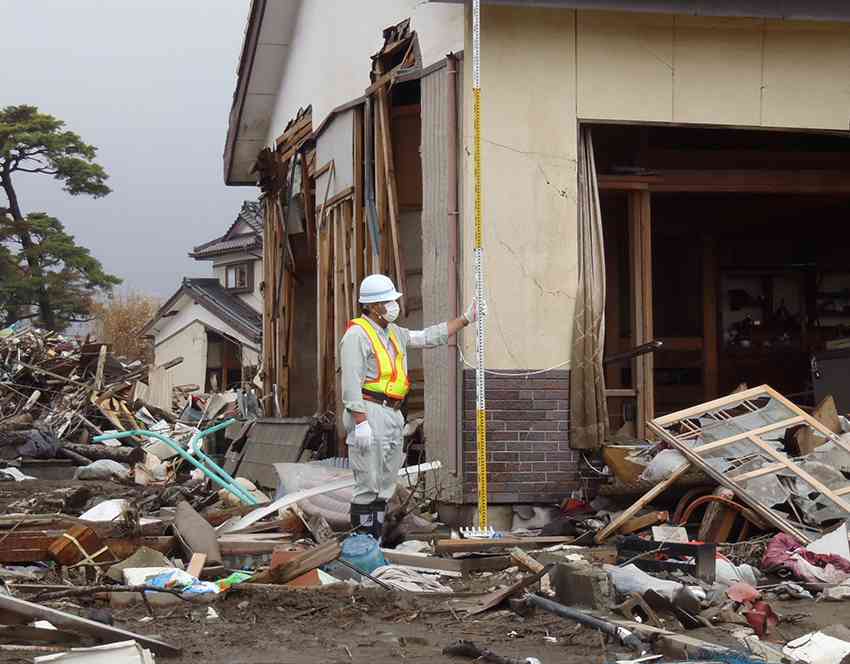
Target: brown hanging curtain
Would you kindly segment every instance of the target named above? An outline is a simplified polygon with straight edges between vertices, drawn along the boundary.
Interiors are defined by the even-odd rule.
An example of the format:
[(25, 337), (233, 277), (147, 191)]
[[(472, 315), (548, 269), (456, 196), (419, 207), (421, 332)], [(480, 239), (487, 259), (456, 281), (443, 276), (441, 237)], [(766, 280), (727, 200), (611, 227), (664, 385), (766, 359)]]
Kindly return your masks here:
[(600, 448), (606, 439), (608, 420), (602, 360), (604, 350), (605, 270), (602, 223), (592, 139), (590, 127), (582, 127), (579, 134), (578, 157), (578, 231), (577, 235), (578, 257), (578, 284), (575, 307), (570, 369), (570, 446), (575, 449), (591, 450)]

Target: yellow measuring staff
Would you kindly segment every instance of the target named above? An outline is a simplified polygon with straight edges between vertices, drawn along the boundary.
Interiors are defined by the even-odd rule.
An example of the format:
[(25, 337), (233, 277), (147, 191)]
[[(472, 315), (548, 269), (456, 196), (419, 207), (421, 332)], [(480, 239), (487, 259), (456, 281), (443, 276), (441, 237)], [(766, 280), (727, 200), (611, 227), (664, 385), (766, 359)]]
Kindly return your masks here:
[[(485, 300), (483, 266), (482, 210), (481, 163), (481, 97), (480, 74), (480, 0), (472, 0), (473, 20), (472, 25), (473, 35), (472, 52), (474, 160), (474, 245), (473, 251), (475, 286), (475, 293), (480, 313)], [(479, 528), (486, 529), (488, 525), (488, 512), (487, 508), (488, 488), (486, 424), (485, 375), (484, 367), (485, 335), (484, 315), (479, 315), (476, 327), (476, 344), (477, 354), (476, 377), (476, 426), (478, 521)]]

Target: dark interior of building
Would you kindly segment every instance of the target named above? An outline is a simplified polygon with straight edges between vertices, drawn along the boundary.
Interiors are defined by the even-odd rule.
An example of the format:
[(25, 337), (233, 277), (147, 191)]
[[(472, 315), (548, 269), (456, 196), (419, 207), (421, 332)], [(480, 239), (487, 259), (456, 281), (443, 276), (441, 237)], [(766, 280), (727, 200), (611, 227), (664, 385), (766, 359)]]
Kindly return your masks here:
[[(845, 345), (850, 359), (850, 250), (844, 227), (850, 208), (850, 163), (847, 138), (831, 135), (757, 131), (601, 125), (593, 128), (606, 249), (607, 307), (606, 355), (627, 350), (638, 343), (634, 330), (636, 289), (650, 289), (649, 297), (652, 337), (665, 343), (653, 356), (652, 381), (655, 414), (664, 414), (729, 393), (740, 385), (768, 384), (803, 405), (813, 406), (822, 395), (817, 357), (840, 356)], [(644, 196), (650, 215), (651, 265), (641, 273), (634, 265), (633, 210), (636, 196)], [(622, 364), (606, 368), (606, 388), (633, 388), (632, 366)], [(609, 400), (613, 432), (631, 418), (630, 400)], [(839, 408), (850, 409), (850, 401), (836, 394)]]

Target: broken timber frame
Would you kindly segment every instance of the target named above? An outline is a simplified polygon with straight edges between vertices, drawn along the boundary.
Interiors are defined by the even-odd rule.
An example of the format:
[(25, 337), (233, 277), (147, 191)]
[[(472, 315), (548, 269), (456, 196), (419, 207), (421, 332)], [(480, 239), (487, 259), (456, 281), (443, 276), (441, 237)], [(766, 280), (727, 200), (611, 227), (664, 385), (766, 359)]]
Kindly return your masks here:
[[(265, 203), (263, 256), (264, 262), (263, 374), (266, 416), (289, 416), (290, 370), (296, 357), (293, 347), (295, 292), (298, 282), (291, 240), (287, 233), (286, 215), (292, 185), (303, 202), (306, 254), (315, 270), (316, 288), (316, 413), (336, 413), (337, 429), (341, 433), (340, 369), (337, 348), (350, 320), (359, 314), (358, 291), (361, 280), (369, 274), (380, 272), (392, 277), (401, 292), (406, 293), (406, 273), (402, 245), (401, 213), (393, 138), (392, 89), (398, 78), (416, 68), (415, 34), (407, 21), (384, 30), (384, 46), (372, 57), (371, 82), (362, 98), (336, 108), (314, 129), (311, 108), (300, 111), (277, 140), (275, 150), (263, 150), (255, 163)], [(340, 113), (352, 113), (351, 155), (335, 152), (317, 159), (324, 130)], [(353, 182), (340, 184), (334, 180), (342, 170), (342, 160), (352, 159)], [(294, 164), (301, 169), (301, 183), (293, 182)], [(298, 262), (299, 270), (307, 270), (306, 263)]]

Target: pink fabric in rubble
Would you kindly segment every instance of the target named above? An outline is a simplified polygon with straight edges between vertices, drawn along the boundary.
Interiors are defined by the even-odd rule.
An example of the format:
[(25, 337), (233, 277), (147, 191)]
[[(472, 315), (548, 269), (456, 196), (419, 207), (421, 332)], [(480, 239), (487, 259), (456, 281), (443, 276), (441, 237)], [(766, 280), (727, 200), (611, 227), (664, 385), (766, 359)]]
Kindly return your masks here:
[(817, 554), (806, 550), (804, 546), (791, 536), (784, 533), (778, 533), (768, 544), (761, 562), (762, 569), (766, 570), (780, 567), (790, 570), (796, 577), (805, 581), (815, 583), (821, 580), (809, 571), (809, 565), (821, 568), (825, 568), (830, 565), (844, 573), (850, 574), (850, 561), (841, 556), (834, 554)]

